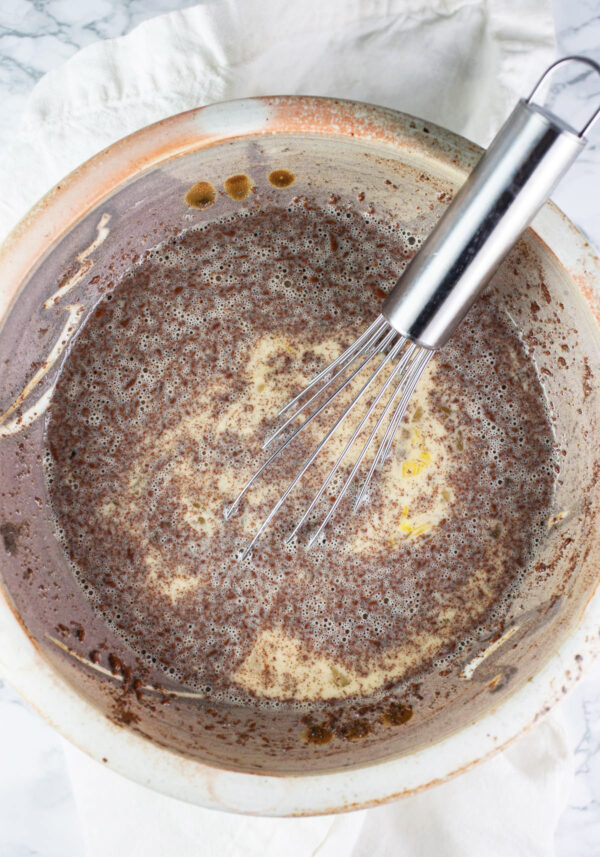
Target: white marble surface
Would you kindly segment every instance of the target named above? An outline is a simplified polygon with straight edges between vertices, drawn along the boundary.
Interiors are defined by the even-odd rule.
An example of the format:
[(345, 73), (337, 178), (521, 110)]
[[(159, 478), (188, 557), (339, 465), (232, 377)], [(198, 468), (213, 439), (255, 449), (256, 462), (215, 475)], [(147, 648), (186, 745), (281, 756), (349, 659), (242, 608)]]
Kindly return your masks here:
[[(84, 857), (84, 846), (60, 738), (0, 680), (0, 857)], [(0, 147), (8, 139), (30, 89), (43, 74), (95, 39), (122, 35), (143, 20), (166, 11), (193, 4), (196, 0), (0, 0)], [(600, 853), (600, 663), (563, 703), (577, 773), (568, 805), (558, 824), (556, 835), (556, 857), (598, 857)], [(600, 207), (597, 202), (600, 185), (600, 122), (591, 144), (554, 195), (555, 200), (600, 248)], [(600, 0), (553, 0), (560, 53), (585, 53), (600, 61)], [(580, 117), (600, 95), (600, 80), (587, 74), (583, 99), (575, 106)], [(558, 98), (573, 91), (559, 85)]]

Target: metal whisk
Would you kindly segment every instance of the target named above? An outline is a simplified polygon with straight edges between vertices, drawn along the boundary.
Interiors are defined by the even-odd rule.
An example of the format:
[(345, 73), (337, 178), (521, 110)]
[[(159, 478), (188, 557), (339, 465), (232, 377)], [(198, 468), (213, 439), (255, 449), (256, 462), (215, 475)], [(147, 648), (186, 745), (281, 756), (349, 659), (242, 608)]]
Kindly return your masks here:
[[(519, 102), (423, 245), (382, 304), (381, 313), (356, 341), (312, 380), (306, 388), (283, 408), (278, 416), (289, 415), (264, 445), (265, 449), (291, 431), (243, 488), (233, 504), (225, 512), (226, 520), (232, 516), (249, 489), (288, 445), (344, 391), (371, 370), (355, 395), (307, 458), (269, 513), (243, 554), (245, 559), (311, 465), (360, 400), (366, 397), (367, 407), (319, 489), (288, 538), (295, 538), (325, 493), (360, 435), (368, 430), (369, 420), (376, 420), (346, 478), (307, 546), (313, 545), (344, 499), (374, 441), (379, 437), (379, 445), (354, 502), (355, 511), (364, 500), (376, 469), (384, 463), (416, 386), (434, 352), (448, 341), (486, 284), (587, 142), (584, 136), (598, 116), (599, 109), (579, 132), (532, 99), (554, 70), (568, 62), (582, 62), (600, 74), (600, 66), (586, 58), (573, 56), (560, 59), (546, 70), (527, 99)], [(385, 378), (379, 390), (374, 394), (373, 382)], [(294, 428), (295, 421), (303, 415), (302, 422)]]

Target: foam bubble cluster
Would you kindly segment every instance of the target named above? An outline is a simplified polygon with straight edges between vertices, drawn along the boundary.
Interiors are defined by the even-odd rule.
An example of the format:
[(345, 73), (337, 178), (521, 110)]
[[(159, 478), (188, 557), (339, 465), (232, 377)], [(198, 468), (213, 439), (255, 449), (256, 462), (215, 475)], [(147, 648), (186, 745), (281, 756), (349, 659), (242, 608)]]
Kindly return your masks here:
[[(241, 213), (188, 231), (152, 249), (100, 303), (72, 348), (56, 387), (48, 425), (47, 478), (60, 538), (81, 586), (105, 621), (144, 659), (187, 687), (231, 703), (305, 707), (316, 699), (350, 695), (376, 695), (391, 683), (427, 673), (494, 631), (509, 608), (512, 590), (526, 572), (539, 541), (552, 492), (554, 457), (552, 433), (535, 369), (502, 307), (482, 300), (447, 348), (430, 365), (419, 424), (415, 406), (408, 412), (395, 449), (360, 516), (343, 507), (313, 551), (307, 553), (305, 533), (288, 545), (283, 540), (312, 498), (326, 469), (311, 471), (251, 557), (239, 561), (247, 542), (316, 440), (320, 421), (268, 470), (268, 476), (227, 524), (222, 511), (264, 457), (260, 447), (277, 409), (374, 319), (381, 302), (423, 239), (398, 225), (338, 204), (316, 209), (300, 199), (286, 209)], [(436, 425), (434, 467), (422, 477), (423, 490), (406, 512), (402, 486), (391, 480), (418, 424), (418, 438), (433, 445), (432, 423)], [(409, 537), (409, 517), (436, 521), (424, 535)], [(323, 501), (336, 497), (347, 472), (341, 469)], [(321, 505), (306, 524), (308, 534), (324, 514)], [(435, 461), (443, 463), (443, 485)]]

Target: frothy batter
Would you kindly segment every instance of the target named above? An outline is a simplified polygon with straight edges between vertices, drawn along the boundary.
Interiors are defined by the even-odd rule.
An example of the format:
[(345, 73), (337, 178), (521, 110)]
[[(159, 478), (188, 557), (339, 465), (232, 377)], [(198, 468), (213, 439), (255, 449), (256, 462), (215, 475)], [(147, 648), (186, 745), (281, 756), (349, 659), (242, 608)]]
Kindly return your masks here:
[[(48, 482), (59, 534), (82, 586), (98, 609), (135, 651), (190, 688), (231, 703), (282, 705), (372, 694), (425, 671), (464, 644), (475, 630), (500, 628), (514, 582), (526, 571), (550, 503), (553, 477), (552, 435), (537, 374), (509, 319), (498, 305), (481, 299), (448, 346), (431, 361), (398, 434), (394, 448), (359, 515), (351, 513), (352, 492), (316, 548), (307, 552), (306, 537), (328, 508), (323, 505), (297, 541), (285, 547), (283, 540), (312, 498), (348, 435), (336, 436), (249, 559), (240, 563), (240, 553), (334, 416), (330, 411), (272, 465), (231, 521), (224, 521), (223, 510), (267, 455), (260, 450), (278, 409), (375, 319), (382, 299), (416, 248), (413, 238), (344, 208), (311, 209), (300, 203), (288, 209), (242, 215), (192, 230), (150, 252), (100, 304), (75, 343), (56, 386), (48, 427)], [(346, 468), (323, 500), (329, 504), (344, 480)]]

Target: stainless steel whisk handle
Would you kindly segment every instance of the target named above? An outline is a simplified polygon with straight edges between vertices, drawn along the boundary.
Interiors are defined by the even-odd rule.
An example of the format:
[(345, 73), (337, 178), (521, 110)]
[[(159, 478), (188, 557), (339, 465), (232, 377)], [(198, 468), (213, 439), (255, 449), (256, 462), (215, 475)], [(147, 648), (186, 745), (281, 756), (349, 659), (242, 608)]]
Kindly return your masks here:
[(598, 110), (580, 132), (532, 100), (541, 86), (558, 66), (571, 61), (583, 62), (600, 74), (600, 66), (587, 58), (572, 56), (558, 61), (548, 68), (526, 100), (520, 100), (434, 229), (411, 261), (382, 306), (382, 314), (398, 332), (428, 349), (437, 349), (447, 342), (491, 277), (587, 142), (583, 136), (598, 116)]

